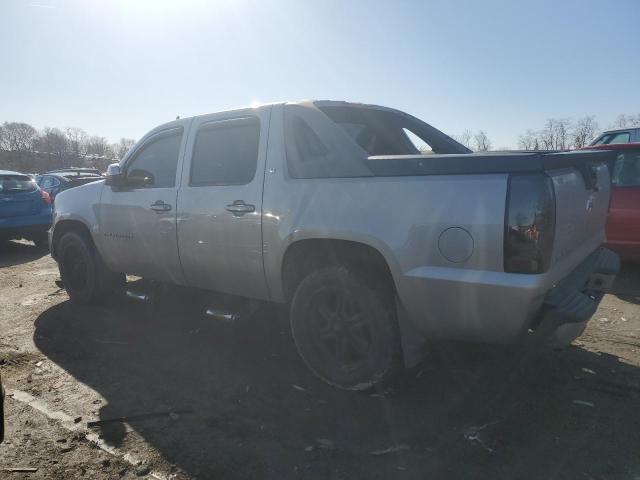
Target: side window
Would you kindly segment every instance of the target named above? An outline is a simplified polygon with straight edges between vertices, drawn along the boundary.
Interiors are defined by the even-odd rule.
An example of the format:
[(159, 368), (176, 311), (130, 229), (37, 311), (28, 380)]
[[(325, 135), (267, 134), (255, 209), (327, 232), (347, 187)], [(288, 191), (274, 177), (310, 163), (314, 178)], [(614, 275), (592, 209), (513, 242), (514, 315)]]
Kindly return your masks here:
[(616, 159), (613, 168), (611, 179), (613, 185), (622, 187), (629, 186), (640, 186), (640, 150), (631, 150), (619, 154)]
[(167, 188), (174, 187), (179, 153), (182, 136), (182, 129), (179, 129), (160, 134), (141, 148), (143, 149), (136, 153), (132, 161), (127, 164), (126, 170), (127, 177), (136, 179), (145, 178), (144, 185), (147, 188)]
[(49, 176), (43, 176), (39, 182), (39, 186), (44, 189), (53, 187), (54, 186), (53, 177)]
[(613, 144), (630, 143), (630, 132), (617, 132), (615, 133), (605, 134), (592, 144), (595, 145), (604, 145)]
[(202, 126), (198, 131), (195, 142), (191, 168), (190, 185), (195, 186), (236, 185), (242, 185), (250, 183), (254, 177), (256, 170), (259, 146), (260, 122), (256, 117), (250, 117), (217, 122)]
[(318, 136), (302, 118), (295, 116), (292, 120), (292, 130), (294, 142), (298, 155), (299, 161), (304, 162), (322, 161), (329, 152)]
[(428, 144), (418, 136), (410, 130), (406, 128), (403, 128), (403, 131), (407, 138), (420, 154), (432, 154), (434, 153), (430, 145)]

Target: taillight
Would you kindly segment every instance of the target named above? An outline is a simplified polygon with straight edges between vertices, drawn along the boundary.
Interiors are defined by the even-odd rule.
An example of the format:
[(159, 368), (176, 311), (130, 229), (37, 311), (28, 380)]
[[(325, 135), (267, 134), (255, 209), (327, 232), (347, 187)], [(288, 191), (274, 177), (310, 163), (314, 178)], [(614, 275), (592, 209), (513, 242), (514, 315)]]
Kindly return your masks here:
[(504, 255), (504, 272), (519, 273), (542, 273), (548, 270), (550, 264), (555, 230), (555, 198), (552, 181), (548, 176), (541, 174), (524, 174), (520, 175), (511, 175), (509, 181), (505, 220)]
[(52, 201), (51, 196), (46, 191), (42, 190), (40, 190), (40, 195), (42, 199), (47, 205), (51, 205)]

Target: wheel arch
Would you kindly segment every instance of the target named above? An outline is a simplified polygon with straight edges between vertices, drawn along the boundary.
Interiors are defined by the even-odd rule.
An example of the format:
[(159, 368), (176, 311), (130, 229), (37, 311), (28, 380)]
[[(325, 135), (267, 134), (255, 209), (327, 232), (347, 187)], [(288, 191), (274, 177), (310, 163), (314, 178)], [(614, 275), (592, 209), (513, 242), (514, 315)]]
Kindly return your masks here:
[(55, 259), (57, 258), (57, 251), (58, 243), (64, 234), (72, 231), (84, 236), (94, 243), (89, 227), (82, 221), (75, 219), (63, 219), (56, 223), (52, 233), (50, 249), (52, 257)]
[(342, 264), (350, 266), (368, 275), (378, 275), (395, 293), (396, 289), (392, 267), (380, 249), (370, 244), (355, 240), (340, 238), (309, 237), (295, 239), (290, 242), (282, 258), (280, 276), (284, 299), (287, 303), (292, 297), (296, 287), (305, 276), (313, 270), (325, 266), (336, 264)]

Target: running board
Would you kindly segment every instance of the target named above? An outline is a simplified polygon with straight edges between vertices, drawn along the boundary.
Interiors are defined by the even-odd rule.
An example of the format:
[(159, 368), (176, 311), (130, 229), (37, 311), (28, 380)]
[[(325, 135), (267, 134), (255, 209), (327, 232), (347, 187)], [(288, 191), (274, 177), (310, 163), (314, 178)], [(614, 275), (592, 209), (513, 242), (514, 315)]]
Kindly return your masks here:
[(236, 313), (232, 312), (214, 308), (206, 308), (205, 315), (214, 319), (230, 324), (236, 322), (240, 316)]
[(132, 290), (126, 290), (125, 294), (127, 298), (129, 298), (143, 303), (147, 303), (150, 301), (151, 297), (150, 295), (145, 293), (139, 292)]

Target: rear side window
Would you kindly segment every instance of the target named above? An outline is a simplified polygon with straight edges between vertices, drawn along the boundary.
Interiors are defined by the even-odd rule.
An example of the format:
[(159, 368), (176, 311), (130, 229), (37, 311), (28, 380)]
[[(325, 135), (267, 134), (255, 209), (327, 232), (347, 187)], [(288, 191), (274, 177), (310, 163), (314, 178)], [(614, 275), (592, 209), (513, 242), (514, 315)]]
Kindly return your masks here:
[(182, 128), (160, 133), (147, 142), (127, 166), (127, 177), (145, 177), (148, 179), (144, 188), (169, 188), (175, 186), (176, 172), (182, 136)]
[(409, 121), (402, 115), (395, 112), (375, 109), (340, 106), (327, 106), (318, 108), (338, 125), (363, 149), (371, 156), (382, 155), (415, 155), (424, 152), (431, 153), (432, 149), (425, 139), (409, 128)]
[(256, 171), (259, 146), (260, 122), (256, 117), (249, 117), (211, 123), (203, 126), (198, 131), (195, 142), (191, 169), (190, 186), (241, 185), (251, 183)]
[(50, 176), (44, 176), (39, 183), (40, 187), (44, 189), (51, 188), (55, 187), (59, 185), (59, 180), (54, 177)]
[(595, 142), (594, 141), (594, 145), (622, 144), (630, 142), (630, 132), (613, 132), (615, 133), (605, 134)]
[(640, 150), (630, 150), (619, 153), (613, 165), (613, 169), (611, 177), (612, 184), (615, 186), (625, 187), (630, 186), (640, 186)]
[(5, 194), (26, 193), (35, 191), (37, 187), (34, 181), (30, 177), (23, 175), (0, 175), (0, 194)]
[(322, 161), (328, 154), (328, 150), (318, 136), (306, 122), (301, 117), (294, 117), (291, 121), (291, 125), (293, 136), (292, 136), (300, 162), (315, 162)]

